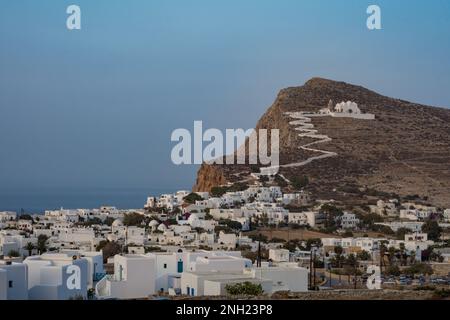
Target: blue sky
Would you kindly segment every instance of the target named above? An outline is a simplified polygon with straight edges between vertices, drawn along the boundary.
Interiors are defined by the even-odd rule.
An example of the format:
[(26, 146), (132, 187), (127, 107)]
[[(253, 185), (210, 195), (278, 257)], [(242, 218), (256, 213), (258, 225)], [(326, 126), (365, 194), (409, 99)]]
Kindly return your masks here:
[[(0, 180), (2, 188), (99, 188), (103, 187), (176, 189), (192, 187), (197, 166), (176, 166), (171, 163), (170, 152), (174, 144), (170, 140), (170, 133), (177, 128), (192, 129), (194, 120), (202, 120), (205, 128), (252, 128), (283, 87), (300, 85), (315, 75), (362, 85), (386, 95), (437, 106), (450, 107), (450, 0), (414, 1), (392, 0), (387, 1), (249, 0), (178, 0), (122, 0), (70, 0), (0, 0)], [(80, 5), (82, 12), (82, 30), (69, 32), (66, 27), (66, 7), (71, 4)], [(366, 28), (366, 9), (369, 4), (378, 4), (382, 10), (382, 30), (370, 31)]]

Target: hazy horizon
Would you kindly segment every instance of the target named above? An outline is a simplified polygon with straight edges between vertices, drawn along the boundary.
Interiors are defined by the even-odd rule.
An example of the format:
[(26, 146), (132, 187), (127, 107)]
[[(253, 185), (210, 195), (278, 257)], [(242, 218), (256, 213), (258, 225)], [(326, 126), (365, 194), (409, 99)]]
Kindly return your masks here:
[[(205, 0), (179, 1), (146, 1), (88, 0), (60, 1), (3, 0), (0, 16), (0, 177), (4, 204), (14, 190), (18, 195), (17, 202), (31, 208), (19, 194), (25, 190), (55, 189), (61, 191), (73, 189), (100, 190), (104, 188), (119, 190), (174, 190), (190, 188), (195, 183), (197, 165), (176, 166), (170, 161), (171, 133), (176, 128), (192, 129), (194, 120), (202, 120), (205, 128), (252, 128), (275, 99), (279, 90), (286, 87), (299, 86), (312, 77), (321, 77), (360, 85), (384, 95), (433, 106), (450, 108), (450, 18), (450, 2), (445, 0), (423, 1), (375, 1), (382, 8), (382, 30), (369, 31), (366, 27), (366, 9), (373, 1), (276, 1), (262, 0), (210, 2)], [(66, 7), (71, 4), (80, 5), (82, 12), (82, 29), (70, 31), (66, 28)], [(0, 201), (0, 210), (13, 204), (6, 206)]]

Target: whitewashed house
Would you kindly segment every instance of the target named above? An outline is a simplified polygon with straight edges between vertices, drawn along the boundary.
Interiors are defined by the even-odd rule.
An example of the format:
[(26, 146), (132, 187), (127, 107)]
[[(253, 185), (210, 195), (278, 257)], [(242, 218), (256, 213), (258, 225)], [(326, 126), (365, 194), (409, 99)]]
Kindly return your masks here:
[(315, 227), (318, 225), (323, 223), (324, 218), (323, 214), (317, 211), (305, 211), (303, 212), (289, 212), (288, 215), (288, 222), (290, 223), (297, 224), (303, 226), (309, 225), (311, 227)]
[(17, 213), (16, 212), (8, 211), (4, 211), (0, 212), (0, 223), (5, 223), (11, 221), (15, 221), (17, 217)]
[(157, 201), (155, 197), (151, 196), (149, 197), (148, 197), (145, 205), (143, 205), (145, 206), (143, 207), (147, 209), (156, 207), (156, 205)]
[(370, 210), (371, 213), (375, 213), (382, 216), (394, 217), (398, 217), (399, 213), (399, 211), (397, 207), (398, 203), (397, 199), (393, 199), (386, 202), (382, 200), (378, 200), (376, 206), (371, 205), (369, 206)]
[(374, 223), (377, 225), (382, 225), (386, 226), (390, 228), (396, 233), (398, 229), (403, 228), (409, 229), (410, 231), (415, 232), (421, 232), (421, 227), (422, 229), (423, 222), (407, 221), (395, 221), (391, 222), (386, 222)]
[(445, 209), (443, 213), (443, 216), (444, 220), (448, 222), (449, 220), (450, 222), (450, 209)]
[(35, 256), (27, 257), (23, 263), (27, 265), (28, 275), (28, 285), (29, 299), (36, 300), (67, 300), (71, 298), (82, 297), (85, 299), (87, 298), (87, 291), (89, 282), (88, 277), (88, 263), (87, 259), (76, 256), (72, 256), (65, 254), (43, 254), (40, 256)]
[(114, 256), (114, 274), (105, 276), (97, 283), (95, 288), (96, 296), (100, 299), (132, 299), (145, 298), (155, 293), (156, 267), (156, 262), (154, 256), (142, 255), (129, 255), (118, 255)]
[(289, 262), (289, 256), (290, 258), (289, 250), (285, 249), (270, 249), (269, 252), (269, 259), (274, 262)]
[(144, 245), (146, 241), (146, 235), (145, 228), (138, 227), (134, 226), (128, 226), (126, 232), (126, 244)]
[(95, 236), (95, 233), (93, 229), (89, 228), (67, 228), (59, 230), (58, 231), (58, 237), (59, 241), (63, 242), (72, 243), (90, 243), (94, 240)]
[(105, 272), (103, 264), (103, 255), (102, 251), (95, 251), (73, 250), (61, 250), (60, 253), (65, 254), (72, 257), (76, 256), (87, 260), (88, 264), (87, 272), (88, 278), (87, 277), (88, 284), (88, 288), (94, 288), (94, 282), (98, 281), (105, 276)]
[(282, 195), (282, 197), (278, 197), (277, 201), (281, 202), (284, 205), (289, 205), (304, 206), (309, 204), (310, 202), (310, 197), (309, 193), (305, 192), (299, 192), (297, 193), (287, 193)]
[(23, 247), (29, 242), (35, 243), (36, 239), (34, 238), (27, 238), (23, 235), (17, 230), (0, 230), (0, 255), (8, 256), (11, 251), (17, 251), (21, 255), (27, 255), (28, 253)]
[(10, 261), (0, 260), (0, 300), (27, 300), (28, 298), (27, 266), (25, 264), (12, 262)]
[(287, 290), (298, 292), (303, 291), (307, 291), (308, 277), (308, 271), (306, 269), (291, 265), (287, 265), (282, 267), (275, 267), (263, 266), (259, 268), (254, 268), (250, 261), (239, 257), (223, 256), (198, 258), (195, 263), (193, 270), (183, 272), (181, 276), (181, 290), (183, 294), (194, 296), (200, 296), (204, 295), (209, 296), (226, 295), (226, 285), (247, 282), (256, 284), (260, 284), (264, 292), (269, 294), (276, 291)]
[(187, 263), (187, 258), (186, 254), (183, 249), (179, 249), (178, 252), (158, 252), (146, 254), (149, 256), (154, 258), (156, 262), (156, 272), (155, 287), (157, 291), (162, 292), (166, 292), (170, 289), (173, 289), (180, 293), (181, 283), (181, 274), (184, 270), (184, 268)]
[(280, 291), (303, 292), (308, 292), (308, 270), (305, 268), (299, 267), (297, 263), (285, 263), (278, 266), (266, 266), (256, 267), (250, 270), (252, 278), (263, 280), (263, 279), (267, 279), (271, 281), (271, 287), (270, 291), (266, 291), (268, 294)]
[(17, 229), (25, 231), (32, 232), (33, 228), (33, 224), (32, 220), (19, 219), (17, 223)]
[(342, 229), (353, 229), (357, 228), (360, 221), (359, 218), (357, 218), (355, 214), (347, 212), (344, 212), (342, 216), (340, 216), (338, 220)]
[(217, 243), (224, 248), (231, 249), (229, 250), (234, 249), (236, 248), (237, 240), (236, 234), (232, 233), (227, 234), (222, 231), (220, 231)]

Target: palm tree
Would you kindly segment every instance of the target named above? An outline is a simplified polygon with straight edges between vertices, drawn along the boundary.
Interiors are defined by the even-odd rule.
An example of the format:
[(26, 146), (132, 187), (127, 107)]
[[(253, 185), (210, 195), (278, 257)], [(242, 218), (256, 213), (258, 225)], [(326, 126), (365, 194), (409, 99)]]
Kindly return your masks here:
[(395, 251), (397, 250), (393, 247), (389, 247), (388, 251), (389, 257), (388, 256), (389, 261), (389, 265), (392, 266), (394, 261), (395, 255)]
[(30, 256), (32, 255), (32, 251), (36, 248), (34, 244), (32, 242), (28, 242), (24, 248), (24, 249), (28, 251), (28, 255)]
[(47, 244), (48, 236), (42, 234), (38, 236), (38, 239), (37, 248), (39, 252), (39, 254), (41, 254), (47, 251)]
[(405, 265), (405, 244), (402, 242), (399, 247), (400, 251), (400, 263), (402, 266)]
[(341, 265), (343, 249), (341, 246), (335, 246), (334, 248), (334, 252), (336, 255), (336, 259), (338, 263), (339, 273), (339, 284), (341, 284)]
[(380, 270), (382, 273), (382, 269), (384, 265), (384, 257), (387, 250), (386, 243), (389, 243), (385, 240), (382, 240), (380, 243)]

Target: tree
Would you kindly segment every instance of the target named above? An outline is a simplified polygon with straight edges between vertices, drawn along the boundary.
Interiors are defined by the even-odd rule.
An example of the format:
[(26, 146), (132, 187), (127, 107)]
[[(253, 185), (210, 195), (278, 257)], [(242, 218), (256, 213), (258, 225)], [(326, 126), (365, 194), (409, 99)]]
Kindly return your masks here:
[(333, 232), (337, 229), (337, 225), (336, 220), (339, 217), (343, 215), (343, 213), (342, 209), (336, 207), (336, 206), (327, 203), (321, 206), (321, 212), (325, 214), (325, 218), (324, 227), (327, 233), (328, 232)]
[(353, 267), (357, 264), (357, 260), (354, 254), (349, 254), (345, 261), (345, 264), (350, 266)]
[(406, 228), (399, 228), (396, 233), (396, 236), (397, 240), (403, 240), (405, 239), (405, 235), (411, 232), (410, 231), (410, 230)]
[(370, 253), (364, 250), (363, 250), (357, 254), (357, 258), (362, 261), (366, 261), (370, 259), (371, 257)]
[(213, 216), (209, 213), (206, 213), (205, 216), (205, 220), (213, 220)]
[(122, 252), (122, 248), (121, 245), (116, 242), (112, 241), (112, 242), (104, 240), (99, 243), (99, 244), (96, 248), (97, 252), (98, 251), (102, 250), (103, 254), (103, 259), (105, 263), (109, 257), (111, 257)]
[(349, 230), (346, 230), (342, 235), (342, 236), (347, 238), (348, 237), (353, 237), (353, 232)]
[(360, 220), (359, 227), (363, 229), (365, 229), (372, 230), (375, 225), (376, 222), (382, 222), (383, 220), (383, 218), (377, 214), (373, 213), (368, 213), (370, 214), (357, 214), (357, 216)]
[(322, 246), (322, 243), (320, 238), (311, 238), (306, 240), (305, 249), (307, 250), (311, 250), (312, 247), (316, 247), (317, 248)]
[(95, 225), (102, 225), (103, 223), (101, 219), (97, 217), (92, 217), (94, 218), (89, 218), (85, 221), (80, 221), (78, 224), (89, 227)]
[(218, 234), (222, 231), (225, 233), (232, 233), (233, 231), (232, 229), (225, 225), (217, 225), (216, 227), (215, 225), (214, 231), (217, 235)]
[(274, 237), (271, 239), (271, 243), (283, 243), (287, 241), (285, 240), (280, 238)]
[(380, 242), (380, 249), (379, 247), (380, 253), (380, 269), (382, 269), (385, 263), (384, 262), (384, 258), (387, 251), (388, 250), (386, 245), (388, 242), (387, 240), (383, 240), (381, 241)]
[(227, 187), (221, 186), (211, 187), (211, 195), (214, 197), (220, 197), (228, 191), (229, 191), (229, 188)]
[(342, 255), (343, 251), (343, 248), (340, 246), (335, 246), (334, 249), (334, 253), (337, 255)]
[(425, 221), (425, 222), (422, 226), (422, 232), (427, 233), (428, 235), (428, 239), (431, 240), (435, 241), (439, 241), (441, 235), (442, 229), (439, 225), (437, 221), (429, 219)]
[(233, 230), (241, 230), (242, 228), (242, 224), (240, 222), (228, 219), (223, 219), (219, 221), (219, 223), (225, 225), (229, 228)]
[(126, 226), (137, 226), (141, 225), (144, 220), (144, 215), (135, 212), (131, 212), (133, 213), (125, 214), (123, 221), (123, 224)]
[(293, 188), (299, 190), (305, 187), (309, 184), (309, 180), (307, 176), (303, 176), (301, 177), (294, 177), (291, 181)]
[(393, 265), (396, 251), (395, 247), (392, 247), (392, 246), (388, 248), (388, 252), (389, 256), (388, 257), (389, 261), (389, 265), (391, 266)]
[(401, 273), (399, 267), (396, 265), (392, 265), (394, 266), (390, 266), (386, 269), (385, 273), (392, 276), (399, 276)]
[(400, 263), (402, 266), (405, 265), (406, 265), (407, 259), (406, 248), (404, 243), (402, 242), (399, 247)]
[(260, 241), (264, 243), (267, 243), (268, 241), (268, 237), (264, 235), (260, 234), (251, 234), (247, 236), (252, 239), (254, 241)]
[(47, 251), (47, 246), (48, 236), (44, 234), (40, 234), (38, 237), (37, 242), (37, 247), (39, 254), (41, 254)]
[(204, 199), (199, 195), (198, 194), (193, 192), (183, 198), (183, 199), (186, 203), (193, 204), (197, 201), (200, 201)]
[(107, 217), (103, 222), (105, 225), (109, 226), (113, 225), (112, 224), (115, 220), (115, 219), (111, 217)]
[(246, 281), (247, 282), (232, 284), (227, 284), (225, 288), (227, 293), (230, 295), (247, 295), (258, 296), (264, 293), (261, 284), (254, 284), (250, 282)]
[(24, 249), (28, 251), (28, 255), (30, 256), (32, 255), (32, 251), (36, 248), (34, 244), (30, 242), (28, 242), (24, 248)]
[(18, 217), (22, 220), (28, 220), (33, 222), (33, 219), (31, 215), (27, 214), (23, 214)]
[(290, 223), (288, 224), (289, 228), (290, 228), (294, 230), (300, 229), (301, 227), (301, 225), (297, 223)]
[(287, 184), (286, 180), (282, 178), (278, 173), (277, 176), (276, 174), (274, 180), (279, 187), (283, 188), (287, 186)]
[(405, 274), (410, 275), (422, 274), (426, 274), (430, 275), (433, 274), (433, 270), (431, 266), (427, 264), (423, 263), (416, 263), (412, 265), (408, 268), (404, 270)]
[(15, 250), (10, 250), (8, 254), (9, 257), (19, 257), (20, 255), (19, 251)]

